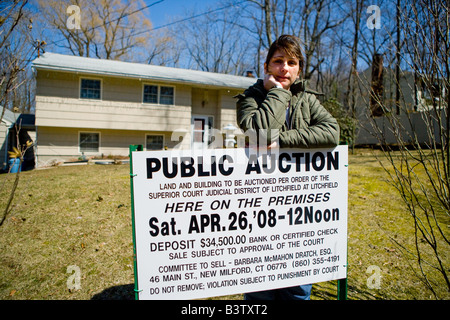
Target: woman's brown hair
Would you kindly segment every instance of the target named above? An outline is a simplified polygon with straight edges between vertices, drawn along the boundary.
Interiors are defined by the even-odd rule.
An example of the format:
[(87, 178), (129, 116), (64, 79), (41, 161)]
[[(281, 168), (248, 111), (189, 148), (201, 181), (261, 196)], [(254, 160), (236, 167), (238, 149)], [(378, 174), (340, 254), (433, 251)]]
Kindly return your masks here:
[(276, 40), (272, 43), (269, 49), (266, 59), (265, 65), (268, 66), (271, 59), (277, 50), (281, 50), (285, 51), (289, 55), (298, 58), (299, 62), (299, 68), (301, 75), (303, 72), (304, 60), (301, 48), (299, 39), (297, 37), (290, 35), (282, 35)]

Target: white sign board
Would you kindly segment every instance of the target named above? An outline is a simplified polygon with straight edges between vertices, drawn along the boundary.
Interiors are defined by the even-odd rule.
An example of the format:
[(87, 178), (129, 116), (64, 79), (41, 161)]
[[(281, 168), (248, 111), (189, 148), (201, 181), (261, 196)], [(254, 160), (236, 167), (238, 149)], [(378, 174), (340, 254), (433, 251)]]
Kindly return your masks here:
[(265, 290), (346, 278), (347, 234), (348, 149), (346, 145), (331, 149), (310, 150), (298, 149), (282, 149), (260, 155), (251, 149), (180, 150), (140, 152), (132, 152), (134, 218), (138, 299), (193, 299)]

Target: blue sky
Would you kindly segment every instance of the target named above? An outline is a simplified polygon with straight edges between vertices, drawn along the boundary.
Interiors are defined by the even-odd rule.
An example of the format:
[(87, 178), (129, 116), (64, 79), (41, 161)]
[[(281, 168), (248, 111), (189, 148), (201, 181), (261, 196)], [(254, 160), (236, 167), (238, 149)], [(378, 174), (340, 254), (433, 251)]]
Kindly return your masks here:
[[(165, 0), (152, 6), (144, 11), (145, 15), (150, 18), (151, 21), (154, 28), (165, 24), (171, 22), (171, 18), (185, 18), (189, 16), (186, 12), (196, 9), (197, 13), (208, 11), (207, 8), (214, 8), (220, 5), (220, 0)], [(144, 0), (147, 5), (160, 1), (158, 0)]]

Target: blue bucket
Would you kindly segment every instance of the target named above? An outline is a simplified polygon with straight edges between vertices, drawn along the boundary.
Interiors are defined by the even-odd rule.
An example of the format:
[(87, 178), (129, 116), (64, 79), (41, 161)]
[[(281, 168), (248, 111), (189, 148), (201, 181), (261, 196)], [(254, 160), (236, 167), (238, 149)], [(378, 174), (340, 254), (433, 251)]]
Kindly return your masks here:
[(9, 160), (10, 173), (16, 173), (21, 170), (20, 165), (20, 159), (18, 158), (14, 158)]

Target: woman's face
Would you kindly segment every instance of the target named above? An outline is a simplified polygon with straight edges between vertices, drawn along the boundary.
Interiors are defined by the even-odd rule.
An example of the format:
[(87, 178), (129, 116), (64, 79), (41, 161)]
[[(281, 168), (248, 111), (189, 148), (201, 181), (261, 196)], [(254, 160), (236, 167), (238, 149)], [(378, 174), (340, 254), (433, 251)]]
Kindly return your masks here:
[(266, 63), (264, 66), (266, 74), (272, 74), (276, 80), (282, 85), (284, 89), (289, 89), (290, 87), (295, 81), (299, 76), (300, 72), (299, 65), (299, 59), (288, 55), (282, 50), (277, 50), (274, 54), (270, 60), (268, 66)]

